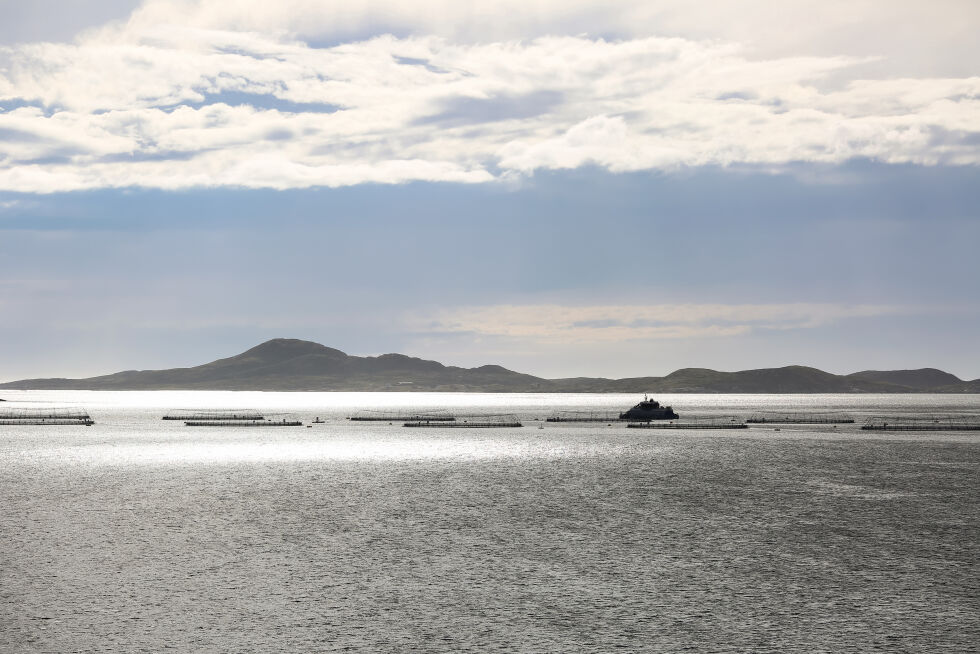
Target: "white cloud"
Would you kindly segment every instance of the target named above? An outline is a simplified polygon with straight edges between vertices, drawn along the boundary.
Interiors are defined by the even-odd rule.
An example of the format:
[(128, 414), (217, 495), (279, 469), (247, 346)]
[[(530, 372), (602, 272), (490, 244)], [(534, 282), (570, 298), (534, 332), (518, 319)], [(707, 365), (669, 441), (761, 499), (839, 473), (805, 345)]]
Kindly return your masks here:
[(437, 35), (457, 42), (474, 43), (532, 39), (543, 36), (591, 34), (630, 39), (652, 36), (677, 36), (698, 40), (720, 40), (746, 44), (757, 58), (770, 58), (801, 54), (872, 56), (883, 58), (885, 70), (935, 74), (956, 75), (974, 71), (980, 52), (975, 34), (980, 23), (980, 5), (972, 0), (835, 0), (782, 0), (775, 4), (770, 0), (569, 0), (502, 0), (468, 3), (451, 0), (359, 0), (345, 3), (316, 0), (236, 0), (148, 0), (121, 28), (135, 33), (163, 23), (213, 30), (291, 33), (305, 39), (336, 42), (388, 32), (403, 35)]
[(878, 317), (909, 312), (907, 308), (878, 305), (794, 304), (753, 304), (613, 305), (573, 306), (553, 305), (502, 305), (453, 308), (427, 315), (413, 315), (407, 321), (420, 332), (461, 333), (511, 338), (522, 342), (573, 343), (596, 343), (641, 340), (708, 338), (742, 335), (759, 329), (770, 330), (808, 329), (849, 319)]
[[(845, 74), (864, 59), (840, 56), (791, 56), (753, 60), (745, 47), (728, 42), (641, 36), (614, 41), (578, 36), (547, 36), (524, 41), (468, 42), (449, 27), (480, 22), (510, 24), (503, 6), (516, 11), (508, 35), (539, 25), (567, 26), (597, 14), (592, 3), (571, 3), (562, 14), (554, 3), (512, 3), (474, 10), (435, 0), (413, 10), (398, 2), (362, 3), (345, 8), (318, 2), (226, 3), (150, 1), (127, 22), (92, 32), (73, 44), (36, 43), (6, 49), (0, 79), (0, 175), (0, 190), (39, 192), (133, 186), (171, 189), (202, 186), (289, 188), (420, 181), (479, 183), (540, 170), (597, 165), (616, 172), (744, 163), (776, 166), (795, 161), (839, 163), (858, 156), (892, 163), (975, 164), (980, 160), (977, 117), (980, 106), (980, 77), (866, 80), (821, 89), (814, 82)], [(384, 12), (395, 22), (451, 36), (379, 37), (322, 48), (308, 47), (296, 34), (352, 30)], [(604, 20), (649, 26), (653, 20), (639, 4), (621, 3)], [(678, 7), (667, 2), (655, 16), (673, 16)]]

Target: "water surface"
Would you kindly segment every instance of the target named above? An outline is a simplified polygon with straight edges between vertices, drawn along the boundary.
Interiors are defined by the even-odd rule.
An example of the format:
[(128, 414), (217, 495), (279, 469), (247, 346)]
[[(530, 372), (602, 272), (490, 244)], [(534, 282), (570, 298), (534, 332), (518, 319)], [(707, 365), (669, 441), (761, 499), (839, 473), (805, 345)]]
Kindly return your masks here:
[[(92, 427), (0, 427), (0, 652), (280, 652), (284, 651), (663, 652), (965, 652), (980, 648), (980, 560), (978, 500), (980, 433), (871, 434), (857, 428), (865, 415), (980, 411), (980, 396), (828, 396), (691, 395), (657, 396), (684, 416), (742, 414), (763, 410), (847, 410), (859, 418), (856, 426), (759, 428), (726, 432), (637, 430), (601, 424), (545, 424), (542, 419), (556, 409), (623, 409), (638, 399), (627, 395), (5, 392), (8, 401), (84, 405), (98, 423)], [(344, 421), (352, 412), (372, 407), (518, 413), (526, 427), (506, 430), (415, 429)], [(173, 408), (250, 408), (327, 423), (299, 428), (191, 428), (159, 418)]]

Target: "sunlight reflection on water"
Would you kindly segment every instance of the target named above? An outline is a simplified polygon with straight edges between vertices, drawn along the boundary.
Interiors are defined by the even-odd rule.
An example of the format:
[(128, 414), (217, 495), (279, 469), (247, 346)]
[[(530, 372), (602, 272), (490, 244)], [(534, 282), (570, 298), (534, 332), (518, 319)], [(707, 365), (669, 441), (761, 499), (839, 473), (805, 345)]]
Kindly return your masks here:
[[(870, 434), (853, 425), (832, 429), (804, 426), (727, 432), (634, 430), (621, 425), (544, 423), (551, 410), (575, 408), (622, 409), (636, 402), (636, 395), (553, 396), (433, 394), (4, 393), (10, 401), (84, 405), (98, 422), (92, 427), (0, 427), (0, 652), (250, 651), (445, 651), (449, 652), (698, 651), (807, 653), (817, 651), (969, 652), (980, 639), (975, 615), (980, 582), (977, 503), (980, 436), (978, 432)], [(868, 414), (980, 411), (980, 396), (658, 396), (684, 414), (720, 415), (792, 407)], [(353, 423), (344, 417), (367, 407), (518, 413), (527, 426), (513, 429), (403, 429), (399, 423)], [(174, 408), (249, 408), (326, 421), (309, 427), (195, 428), (160, 418)]]
[[(102, 465), (220, 464), (258, 462), (305, 462), (339, 460), (481, 459), (548, 455), (542, 448), (523, 443), (494, 442), (461, 440), (451, 441), (430, 439), (398, 440), (352, 440), (308, 441), (243, 440), (236, 439), (220, 441), (167, 443), (130, 443), (110, 446), (58, 447), (45, 450), (39, 454), (39, 458), (51, 463)], [(557, 450), (550, 455), (560, 455), (562, 450)]]

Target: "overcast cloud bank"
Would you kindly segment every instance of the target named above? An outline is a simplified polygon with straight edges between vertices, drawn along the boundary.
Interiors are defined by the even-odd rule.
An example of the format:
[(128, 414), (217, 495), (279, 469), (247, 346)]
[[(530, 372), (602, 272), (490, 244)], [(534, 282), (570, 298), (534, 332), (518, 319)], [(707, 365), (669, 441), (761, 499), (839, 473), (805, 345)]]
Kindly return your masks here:
[(839, 77), (868, 59), (844, 56), (788, 56), (752, 60), (738, 43), (644, 36), (611, 40), (580, 35), (473, 43), (436, 36), (381, 36), (325, 47), (312, 47), (289, 32), (248, 31), (264, 20), (273, 26), (284, 22), (282, 9), (229, 10), (213, 3), (152, 3), (138, 11), (129, 21), (84, 34), (76, 43), (31, 43), (4, 48), (0, 82), (0, 190), (42, 193), (113, 187), (181, 188), (222, 186), (282, 189), (416, 181), (479, 183), (522, 177), (535, 171), (597, 166), (616, 172), (712, 165), (750, 164), (777, 167), (794, 162), (840, 163), (857, 157), (893, 163), (966, 165), (980, 161), (980, 77), (860, 79), (839, 83)]

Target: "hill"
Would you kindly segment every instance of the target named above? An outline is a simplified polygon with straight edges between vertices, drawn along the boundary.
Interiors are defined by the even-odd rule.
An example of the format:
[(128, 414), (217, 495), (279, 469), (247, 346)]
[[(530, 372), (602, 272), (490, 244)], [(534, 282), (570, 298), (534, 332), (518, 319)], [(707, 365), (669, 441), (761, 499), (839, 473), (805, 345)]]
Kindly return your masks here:
[(237, 355), (194, 367), (159, 370), (133, 370), (83, 379), (29, 379), (0, 384), (1, 389), (159, 390), (368, 391), (567, 392), (736, 393), (915, 393), (919, 392), (980, 393), (980, 380), (964, 381), (951, 374), (935, 369), (884, 371), (864, 371), (847, 375), (836, 375), (803, 365), (729, 372), (700, 368), (683, 368), (663, 377), (644, 377), (620, 379), (589, 378), (545, 379), (512, 371), (497, 365), (463, 368), (400, 354), (386, 354), (375, 357), (359, 357), (310, 341), (280, 338), (268, 341)]
[(932, 368), (925, 368), (914, 370), (880, 371), (864, 371), (847, 375), (847, 378), (857, 381), (870, 381), (926, 390), (964, 383), (958, 377), (940, 370)]
[(453, 391), (481, 390), (485, 392), (523, 390), (540, 390), (536, 387), (544, 380), (514, 372), (498, 366), (485, 366), (469, 369), (442, 365), (438, 362), (396, 354), (387, 354), (376, 357), (358, 357), (312, 342), (293, 339), (273, 339), (235, 356), (194, 367), (162, 370), (128, 371), (84, 379), (34, 379), (0, 384), (0, 388), (25, 389), (152, 390), (203, 390), (346, 391), (408, 390)]

